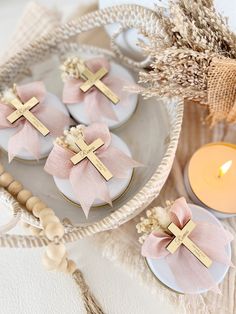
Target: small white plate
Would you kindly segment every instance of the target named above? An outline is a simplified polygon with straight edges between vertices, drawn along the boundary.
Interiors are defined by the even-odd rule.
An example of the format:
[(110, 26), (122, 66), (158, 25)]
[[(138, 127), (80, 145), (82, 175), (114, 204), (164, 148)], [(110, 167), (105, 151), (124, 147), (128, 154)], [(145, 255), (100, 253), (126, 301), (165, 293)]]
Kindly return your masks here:
[[(165, 285), (171, 289), (179, 293), (184, 293), (182, 289), (178, 286), (172, 273), (169, 267), (164, 258), (159, 259), (155, 259), (147, 258), (147, 263), (150, 269), (157, 278)], [(218, 219), (208, 211), (198, 206), (193, 204), (189, 204), (192, 212), (193, 220), (200, 220), (217, 225), (221, 227), (222, 226)], [(218, 284), (223, 280), (230, 267), (217, 262), (213, 262), (212, 266), (208, 269), (214, 279), (214, 281)], [(226, 248), (226, 252), (231, 258), (231, 247), (229, 243)], [(202, 289), (195, 292), (197, 294), (203, 293), (209, 290), (207, 289)], [(183, 274), (184, 276), (184, 271)]]

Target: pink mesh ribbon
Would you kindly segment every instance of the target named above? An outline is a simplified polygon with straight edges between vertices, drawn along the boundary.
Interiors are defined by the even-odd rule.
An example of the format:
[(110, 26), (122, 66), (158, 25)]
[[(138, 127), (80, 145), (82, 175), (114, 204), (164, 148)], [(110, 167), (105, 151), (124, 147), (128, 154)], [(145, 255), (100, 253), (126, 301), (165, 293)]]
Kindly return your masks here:
[[(35, 97), (41, 102), (30, 111), (49, 129), (51, 136), (58, 136), (61, 134), (65, 127), (69, 125), (70, 119), (69, 117), (61, 111), (54, 108), (47, 102), (45, 86), (41, 81), (31, 83), (15, 87), (16, 88), (18, 96), (23, 103), (27, 102), (30, 98)], [(12, 124), (6, 118), (16, 109), (9, 105), (1, 103), (0, 106), (0, 129), (11, 128), (16, 128), (16, 133), (10, 137), (8, 144), (8, 150), (9, 162), (23, 149), (27, 150), (30, 153), (38, 160), (40, 157), (40, 139), (42, 135), (37, 131), (25, 117), (22, 117)]]
[[(186, 293), (196, 293), (200, 290), (207, 289), (211, 289), (216, 292), (220, 292), (208, 268), (207, 268), (182, 244), (173, 255), (166, 248), (173, 238), (174, 237), (166, 233), (156, 231), (158, 232), (152, 232), (146, 239), (142, 247), (142, 255), (149, 258), (158, 259), (164, 258), (169, 266), (179, 287)], [(230, 259), (226, 252), (226, 247), (233, 238), (230, 233), (217, 225), (199, 221), (194, 221), (197, 225), (190, 235), (189, 238), (213, 261), (227, 265), (231, 265)], [(187, 222), (191, 219), (192, 215), (190, 210), (184, 198), (179, 198), (174, 203), (170, 211), (171, 221), (182, 229)]]
[[(46, 162), (45, 169), (51, 175), (64, 179), (69, 179), (73, 190), (87, 218), (88, 217), (89, 211), (95, 199), (99, 199), (111, 205), (112, 203), (108, 188), (107, 182), (87, 158), (86, 158), (75, 166), (70, 159), (75, 153), (56, 144), (55, 145)], [(130, 169), (141, 166), (141, 164), (137, 162), (112, 145), (111, 140), (111, 135), (107, 126), (101, 123), (94, 123), (84, 129), (84, 140), (88, 145), (98, 138), (102, 139), (104, 143), (102, 147), (95, 151), (95, 154), (110, 171), (114, 178), (118, 178), (122, 179), (127, 177), (127, 171)]]
[[(84, 102), (85, 106), (85, 110), (86, 114), (91, 122), (102, 122), (104, 117), (112, 120), (117, 121), (118, 119), (114, 110), (114, 104), (95, 87), (93, 87), (88, 91), (84, 93), (84, 92), (80, 90), (80, 85), (84, 83), (84, 80), (78, 79), (69, 78), (64, 84), (63, 95), (63, 102), (66, 104), (76, 104)], [(120, 101), (116, 106), (123, 106), (128, 105), (129, 95), (127, 91), (123, 90), (125, 84), (129, 84), (124, 79), (114, 76), (109, 73), (110, 65), (108, 61), (104, 58), (94, 58), (89, 60), (85, 63), (88, 68), (94, 73), (98, 71), (102, 66), (108, 70), (108, 74), (100, 80), (119, 97)]]

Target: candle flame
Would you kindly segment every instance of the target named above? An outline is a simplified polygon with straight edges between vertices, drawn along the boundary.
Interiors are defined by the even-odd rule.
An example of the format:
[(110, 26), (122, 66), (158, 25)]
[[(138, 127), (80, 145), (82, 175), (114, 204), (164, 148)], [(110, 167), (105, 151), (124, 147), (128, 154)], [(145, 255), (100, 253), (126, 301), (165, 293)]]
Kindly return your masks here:
[(232, 160), (230, 160), (226, 162), (222, 165), (221, 166), (219, 169), (219, 172), (218, 177), (220, 178), (226, 174), (229, 170), (232, 165)]

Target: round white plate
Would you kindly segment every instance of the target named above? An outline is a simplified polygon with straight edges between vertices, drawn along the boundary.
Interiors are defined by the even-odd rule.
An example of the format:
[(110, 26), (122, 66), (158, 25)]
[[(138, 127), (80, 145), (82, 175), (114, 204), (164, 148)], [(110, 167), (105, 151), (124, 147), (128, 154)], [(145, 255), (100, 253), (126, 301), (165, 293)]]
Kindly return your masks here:
[[(128, 121), (133, 114), (136, 108), (138, 100), (137, 94), (129, 94), (127, 97), (127, 104), (122, 104), (122, 100), (115, 105), (111, 102), (110, 103), (114, 110), (117, 116), (118, 120), (116, 121), (105, 118), (101, 121), (93, 121), (96, 122), (103, 122), (107, 124), (110, 129), (116, 128)], [(71, 104), (67, 105), (69, 111), (72, 117), (78, 122), (87, 125), (91, 123), (86, 113), (85, 106), (86, 106), (84, 102), (77, 104)], [(111, 76), (118, 77), (123, 79), (128, 82), (126, 83), (132, 85), (136, 84), (134, 79), (130, 72), (125, 68), (111, 61), (111, 67), (110, 72)]]
[[(40, 140), (40, 158), (44, 158), (48, 156), (53, 147), (53, 142), (54, 138), (50, 134), (44, 137), (43, 135), (39, 134)], [(59, 110), (68, 116), (69, 115), (67, 110), (64, 104), (60, 101), (58, 97), (53, 94), (47, 92), (46, 97), (46, 102), (52, 106), (53, 107)], [(17, 128), (8, 128), (0, 130), (0, 146), (4, 149), (2, 150), (8, 151), (8, 142), (10, 137), (16, 133)], [(28, 151), (24, 150), (22, 150), (15, 156), (18, 158), (26, 160), (35, 160), (35, 157), (31, 155)], [(65, 128), (68, 127), (67, 125)]]
[[(116, 199), (118, 197), (125, 191), (129, 184), (132, 177), (133, 170), (131, 169), (127, 171), (127, 178), (120, 179), (114, 178), (110, 179), (107, 183), (110, 195), (112, 200)], [(70, 200), (75, 203), (79, 204), (77, 199), (73, 191), (70, 181), (67, 179), (63, 179), (53, 176), (56, 185), (61, 192), (63, 194)], [(131, 157), (131, 153), (127, 145), (121, 138), (116, 135), (112, 134), (112, 145), (117, 148), (124, 152), (127, 155)], [(100, 206), (105, 204), (103, 200), (96, 199), (94, 202), (93, 206)]]
[[(184, 293), (181, 289), (176, 282), (174, 277), (169, 267), (164, 258), (159, 259), (155, 259), (147, 258), (147, 263), (154, 275), (165, 285), (179, 293)], [(192, 212), (193, 220), (199, 220), (214, 224), (220, 226), (222, 226), (218, 219), (211, 214), (211, 213), (204, 209), (198, 206), (193, 204), (189, 204)], [(221, 282), (224, 278), (229, 268), (230, 267), (217, 262), (213, 262), (212, 266), (208, 269), (217, 284)], [(231, 258), (231, 248), (230, 243), (226, 248), (227, 253)], [(195, 292), (197, 294), (203, 293), (207, 291), (207, 289), (203, 289)], [(184, 277), (184, 270), (183, 275)]]

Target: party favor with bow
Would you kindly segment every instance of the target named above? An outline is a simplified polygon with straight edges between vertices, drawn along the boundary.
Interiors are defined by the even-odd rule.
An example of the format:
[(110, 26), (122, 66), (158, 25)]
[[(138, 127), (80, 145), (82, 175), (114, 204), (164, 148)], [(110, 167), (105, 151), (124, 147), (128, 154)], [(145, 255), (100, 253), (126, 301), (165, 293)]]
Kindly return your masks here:
[(148, 218), (142, 220), (137, 226), (138, 232), (143, 234), (140, 239), (142, 243), (142, 255), (148, 259), (163, 261), (167, 264), (179, 289), (185, 293), (197, 293), (200, 291), (205, 291), (210, 289), (216, 292), (219, 292), (212, 270), (215, 268), (215, 263), (224, 265), (227, 269), (231, 264), (230, 257), (226, 249), (229, 244), (232, 240), (232, 235), (227, 231), (223, 229), (220, 225), (201, 220), (197, 221), (192, 219), (192, 213), (189, 206), (183, 197), (178, 199), (166, 209), (162, 209), (158, 208), (148, 211)]
[[(36, 159), (40, 159), (41, 155), (41, 148), (43, 137), (52, 136), (56, 137), (62, 133), (65, 128), (69, 126), (70, 120), (69, 116), (64, 108), (62, 103), (53, 95), (47, 92), (42, 81), (38, 81), (22, 85), (15, 85), (12, 91), (10, 90), (5, 92), (0, 103), (0, 129), (15, 129), (15, 133), (10, 132), (7, 151), (8, 149), (9, 162), (23, 150), (25, 150)], [(58, 103), (61, 107), (59, 109)]]
[[(123, 87), (130, 85), (135, 85), (134, 82), (130, 82), (122, 77), (112, 75), (110, 71), (111, 69), (111, 64), (106, 58), (102, 57), (94, 58), (84, 61), (77, 57), (72, 58), (68, 58), (64, 63), (62, 67), (62, 77), (64, 81), (63, 98), (63, 102), (66, 104), (78, 104), (83, 102), (85, 106), (85, 113), (88, 118), (89, 122), (104, 122), (104, 117), (113, 121), (119, 121), (116, 112), (116, 108), (120, 106), (128, 106), (130, 99), (129, 100), (130, 93)], [(93, 85), (95, 78), (99, 85)], [(90, 82), (90, 86), (84, 86)], [(85, 74), (87, 70), (88, 75)]]
[(102, 200), (106, 203), (112, 204), (112, 200), (110, 195), (108, 183), (107, 181), (117, 179), (121, 180), (127, 177), (127, 172), (132, 169), (141, 165), (112, 144), (112, 137), (107, 126), (101, 123), (95, 123), (87, 127), (80, 125), (74, 128), (69, 131), (65, 131), (63, 136), (57, 139), (53, 149), (48, 158), (44, 169), (50, 174), (58, 178), (69, 180), (72, 189), (77, 201), (81, 206), (87, 218), (90, 209), (96, 199)]

